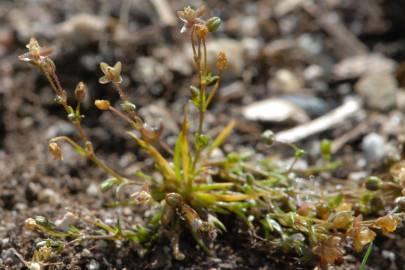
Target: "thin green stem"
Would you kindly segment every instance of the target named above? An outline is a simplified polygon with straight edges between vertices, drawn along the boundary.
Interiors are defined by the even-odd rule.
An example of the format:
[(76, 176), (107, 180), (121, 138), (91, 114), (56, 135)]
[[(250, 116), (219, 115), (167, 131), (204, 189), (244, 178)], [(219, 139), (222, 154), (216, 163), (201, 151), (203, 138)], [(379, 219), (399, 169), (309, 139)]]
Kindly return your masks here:
[(125, 182), (125, 178), (108, 166), (97, 157), (93, 151), (90, 151), (84, 148), (70, 138), (66, 136), (60, 136), (52, 139), (51, 138), (51, 142), (61, 141), (61, 140), (66, 142), (72, 146), (78, 153), (86, 156), (87, 157), (101, 169), (106, 173), (116, 178), (121, 182)]

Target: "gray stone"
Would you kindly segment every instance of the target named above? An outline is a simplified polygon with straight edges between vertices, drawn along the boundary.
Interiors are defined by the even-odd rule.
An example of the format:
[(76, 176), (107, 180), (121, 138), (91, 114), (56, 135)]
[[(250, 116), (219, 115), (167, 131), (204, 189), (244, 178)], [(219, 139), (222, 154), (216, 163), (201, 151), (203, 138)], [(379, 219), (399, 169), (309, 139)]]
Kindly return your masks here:
[(300, 108), (291, 102), (278, 98), (273, 98), (253, 103), (243, 108), (242, 114), (246, 119), (255, 121), (278, 122), (285, 122), (292, 121), (298, 123), (303, 123), (309, 121), (308, 115)]
[(362, 149), (365, 157), (368, 163), (369, 164), (373, 164), (380, 163), (384, 158), (386, 153), (385, 146), (386, 143), (384, 138), (380, 135), (375, 133), (371, 133), (369, 134), (363, 138), (362, 143)]
[(358, 93), (363, 99), (367, 107), (371, 109), (382, 111), (388, 111), (394, 108), (396, 104), (396, 93), (398, 89), (397, 81), (393, 75), (389, 73), (374, 73), (366, 75), (362, 78), (356, 83), (355, 88)]
[(90, 270), (98, 270), (100, 268), (100, 264), (95, 260), (94, 259), (90, 261), (87, 265), (87, 269)]
[(301, 91), (304, 86), (304, 81), (295, 74), (289, 70), (287, 69), (280, 69), (275, 73), (274, 78), (269, 79), (268, 87), (274, 90), (280, 91), (284, 93), (295, 93)]

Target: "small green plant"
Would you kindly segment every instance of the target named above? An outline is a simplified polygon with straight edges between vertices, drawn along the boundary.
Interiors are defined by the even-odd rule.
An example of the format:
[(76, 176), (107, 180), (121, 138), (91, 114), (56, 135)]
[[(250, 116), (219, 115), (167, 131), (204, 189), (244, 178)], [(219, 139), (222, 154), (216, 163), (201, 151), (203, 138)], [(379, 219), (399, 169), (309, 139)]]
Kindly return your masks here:
[[(160, 235), (166, 235), (170, 241), (174, 258), (181, 261), (185, 258), (179, 243), (180, 233), (189, 232), (202, 249), (213, 256), (209, 243), (214, 240), (218, 232), (226, 232), (226, 226), (220, 221), (223, 215), (233, 215), (242, 221), (251, 238), (269, 252), (290, 252), (302, 257), (318, 256), (322, 267), (339, 262), (344, 254), (343, 246), (350, 243), (357, 252), (361, 251), (364, 246), (372, 242), (376, 235), (373, 229), (380, 229), (386, 234), (393, 232), (402, 218), (401, 198), (405, 195), (405, 166), (402, 162), (380, 181), (367, 179), (364, 184), (342, 182), (339, 189), (331, 189), (300, 177), (335, 169), (339, 164), (332, 160), (330, 142), (322, 140), (321, 147), (324, 164), (304, 171), (294, 170), (294, 164), (306, 153), (294, 145), (290, 145), (294, 151), (294, 160), (291, 166), (284, 168), (274, 165), (270, 157), (258, 160), (254, 154), (230, 153), (224, 158), (212, 158), (212, 152), (219, 148), (231, 133), (236, 123), (232, 121), (212, 140), (204, 130), (205, 114), (220, 87), (222, 75), (229, 63), (224, 52), (218, 53), (216, 61), (216, 75), (208, 62), (206, 40), (209, 34), (217, 30), (222, 22), (218, 17), (203, 20), (204, 6), (196, 10), (187, 7), (177, 14), (184, 24), (181, 32), (189, 35), (196, 75), (196, 84), (190, 86), (190, 103), (198, 110), (197, 128), (191, 131), (188, 115), (188, 104), (184, 108), (184, 115), (176, 143), (173, 150), (160, 139), (162, 128), (150, 128), (138, 113), (136, 105), (129, 100), (123, 87), (121, 74), (122, 64), (118, 62), (111, 66), (105, 63), (99, 64), (103, 75), (98, 81), (102, 84), (111, 84), (121, 99), (120, 107), (115, 107), (107, 100), (95, 100), (95, 106), (100, 110), (111, 112), (130, 126), (131, 130), (127, 132), (128, 137), (153, 158), (157, 169), (152, 172), (138, 172), (133, 179), (120, 174), (96, 155), (90, 137), (82, 127), (81, 105), (88, 90), (81, 81), (74, 90), (75, 104), (69, 103), (68, 93), (59, 82), (55, 66), (49, 55), (51, 50), (41, 48), (36, 39), (32, 38), (27, 46), (28, 52), (20, 56), (21, 60), (33, 64), (45, 75), (56, 95), (55, 101), (66, 111), (68, 119), (77, 130), (77, 139), (65, 136), (53, 138), (49, 143), (49, 150), (56, 159), (63, 160), (63, 155), (60, 144), (67, 143), (80, 155), (89, 159), (109, 176), (100, 186), (101, 191), (115, 193), (111, 207), (148, 205), (153, 213), (144, 224), (124, 224), (118, 219), (115, 225), (107, 224), (98, 218), (67, 212), (63, 218), (54, 222), (42, 216), (27, 219), (25, 225), (27, 229), (41, 231), (50, 237), (39, 243), (33, 260), (36, 264), (45, 265), (52, 257), (68, 247), (86, 240), (119, 240), (132, 241), (142, 254), (147, 251)], [(277, 142), (273, 133), (268, 131), (263, 134), (263, 139), (269, 146)], [(127, 188), (134, 190), (131, 196), (124, 199), (117, 195)], [(363, 220), (363, 216), (375, 216), (389, 210), (380, 217)]]

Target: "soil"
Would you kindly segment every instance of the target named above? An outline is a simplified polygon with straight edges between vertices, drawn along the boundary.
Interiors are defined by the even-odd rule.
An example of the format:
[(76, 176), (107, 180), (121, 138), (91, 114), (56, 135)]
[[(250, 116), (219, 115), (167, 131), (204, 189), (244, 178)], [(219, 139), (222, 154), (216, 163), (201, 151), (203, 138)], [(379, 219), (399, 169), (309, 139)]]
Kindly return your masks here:
[[(51, 1), (0, 1), (0, 269), (23, 269), (24, 265), (15, 255), (14, 250), (29, 260), (34, 252), (34, 244), (43, 236), (23, 229), (24, 219), (40, 215), (53, 219), (61, 218), (67, 209), (83, 214), (93, 215), (105, 220), (121, 217), (126, 222), (142, 221), (142, 211), (124, 207), (113, 211), (104, 206), (110, 195), (97, 192), (98, 185), (106, 176), (96, 168), (67, 147), (63, 149), (65, 161), (55, 161), (48, 152), (47, 143), (50, 138), (59, 135), (75, 135), (63, 112), (53, 101), (53, 93), (43, 77), (29, 65), (18, 61), (17, 56), (23, 53), (30, 37), (34, 36), (42, 43), (55, 49), (53, 56), (62, 84), (71, 92), (79, 81), (85, 81), (90, 92), (84, 105), (84, 125), (95, 145), (97, 153), (113, 167), (128, 175), (140, 168), (147, 170), (151, 167), (151, 160), (125, 137), (126, 126), (109, 114), (98, 111), (92, 105), (92, 100), (104, 98), (117, 102), (117, 95), (110, 87), (98, 84), (100, 60), (110, 63), (122, 60), (125, 86), (131, 99), (150, 121), (162, 118), (165, 124), (164, 137), (170, 146), (174, 143), (183, 105), (188, 99), (192, 68), (186, 48), (187, 38), (179, 33), (180, 25), (166, 25), (151, 2), (141, 0), (105, 1)], [(314, 147), (323, 137), (335, 141), (362, 123), (366, 123), (365, 130), (350, 140), (336, 153), (336, 157), (344, 162), (343, 168), (334, 173), (334, 177), (349, 179), (355, 173), (367, 173), (384, 170), (384, 164), (368, 166), (360, 144), (367, 133), (377, 132), (391, 145), (398, 145), (404, 133), (401, 128), (404, 105), (399, 103), (405, 81), (404, 69), (405, 47), (404, 20), (405, 1), (373, 0), (366, 1), (344, 0), (314, 1), (294, 1), (309, 4), (316, 1), (317, 11), (306, 5), (292, 7), (284, 13), (279, 1), (210, 0), (206, 2), (210, 14), (222, 17), (225, 25), (213, 39), (233, 40), (236, 45), (226, 45), (223, 49), (237, 47), (244, 52), (229, 55), (240, 67), (231, 69), (224, 79), (224, 88), (208, 113), (206, 129), (214, 134), (232, 119), (237, 119), (239, 124), (222, 151), (244, 151), (248, 148), (267, 151), (259, 139), (262, 132), (270, 128), (276, 132), (298, 125), (293, 120), (279, 123), (246, 120), (241, 113), (243, 107), (259, 100), (286, 95), (300, 96), (300, 102), (308, 102), (308, 97), (318, 97), (326, 110), (317, 114), (324, 114), (342, 104), (347, 96), (359, 96), (355, 89), (356, 82), (365, 74), (349, 76), (335, 75), (334, 69), (341, 60), (378, 52), (396, 65), (391, 71), (398, 84), (396, 104), (384, 110), (366, 107), (361, 117), (346, 119), (332, 129), (300, 141), (299, 145), (310, 153), (307, 163), (312, 164), (316, 158)], [(181, 247), (187, 259), (182, 262), (174, 261), (164, 239), (160, 239), (151, 252), (141, 257), (134, 246), (125, 242), (88, 241), (63, 252), (55, 261), (59, 262), (56, 269), (313, 269), (314, 265), (306, 265), (291, 254), (268, 254), (264, 248), (251, 241), (243, 225), (230, 218), (225, 222), (230, 231), (219, 236), (213, 248), (215, 257), (207, 257), (186, 234), (182, 236)], [(378, 238), (369, 263), (370, 269), (402, 269), (405, 262), (405, 230), (401, 227), (396, 234), (386, 238)], [(286, 87), (274, 85), (280, 69), (287, 69), (304, 82), (299, 91), (291, 92)], [(352, 42), (345, 40), (319, 18), (324, 14), (340, 18), (341, 26), (356, 39)], [(347, 254), (343, 263), (333, 269), (358, 269), (363, 254)], [(169, 1), (171, 12), (181, 9), (188, 1)], [(313, 79), (308, 79), (309, 65), (322, 72)], [(276, 148), (272, 153), (281, 158), (292, 154)], [(318, 116), (306, 111), (312, 120)], [(85, 12), (88, 17), (77, 17)], [(278, 15), (273, 11), (278, 6)], [(201, 1), (191, 1), (197, 5)]]

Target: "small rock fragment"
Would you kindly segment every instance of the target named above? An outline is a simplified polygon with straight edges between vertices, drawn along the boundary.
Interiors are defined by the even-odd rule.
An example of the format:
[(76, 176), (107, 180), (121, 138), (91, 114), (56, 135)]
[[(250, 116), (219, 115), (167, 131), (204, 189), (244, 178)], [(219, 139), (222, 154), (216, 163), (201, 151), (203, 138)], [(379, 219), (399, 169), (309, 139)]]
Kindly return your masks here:
[(251, 104), (244, 108), (242, 113), (245, 118), (249, 120), (255, 120), (271, 122), (281, 122), (292, 121), (298, 123), (303, 123), (309, 121), (308, 115), (301, 109), (290, 102), (285, 100), (276, 98), (273, 98)]
[(369, 165), (370, 164), (377, 164), (383, 161), (386, 152), (385, 149), (385, 139), (380, 135), (375, 133), (371, 133), (369, 134), (363, 138), (361, 146), (366, 159)]
[(385, 72), (390, 73), (394, 71), (397, 65), (395, 61), (378, 54), (367, 54), (365, 55), (360, 55), (353, 57), (347, 58), (336, 64), (333, 71), (334, 75), (339, 79), (344, 79), (360, 77), (366, 74), (374, 73), (378, 73)]
[(305, 83), (292, 72), (290, 70), (284, 69), (280, 69), (282, 70), (277, 71), (273, 79), (270, 79), (269, 83), (269, 87), (272, 89), (283, 92), (284, 93), (291, 93), (296, 92), (302, 89)]
[(397, 81), (392, 74), (383, 72), (385, 73), (375, 73), (366, 75), (363, 77), (356, 83), (355, 88), (356, 90), (363, 99), (366, 105), (371, 109), (382, 111), (388, 111), (394, 108), (396, 104), (396, 93), (398, 89)]
[(78, 43), (100, 40), (101, 35), (105, 34), (105, 32), (108, 26), (108, 21), (102, 17), (84, 13), (82, 14), (78, 14), (73, 16), (67, 20), (56, 26), (56, 33), (66, 39), (67, 38)]
[(62, 218), (55, 221), (55, 224), (58, 229), (63, 231), (67, 231), (69, 230), (69, 226), (74, 224), (76, 223), (78, 219), (73, 213), (69, 212), (67, 212)]
[(223, 103), (224, 102), (234, 99), (241, 98), (242, 98), (245, 92), (245, 86), (243, 82), (241, 81), (236, 81), (228, 85), (222, 87), (219, 92), (219, 97)]
[(300, 108), (306, 112), (309, 116), (314, 117), (318, 117), (328, 112), (328, 104), (322, 99), (314, 96), (302, 95), (284, 95), (286, 96), (282, 96), (282, 99), (286, 100), (292, 103)]
[(60, 203), (60, 196), (53, 190), (49, 188), (44, 188), (46, 189), (41, 190), (38, 195), (38, 201), (42, 203), (49, 203), (49, 204), (54, 206)]
[(96, 260), (92, 259), (87, 265), (87, 269), (90, 270), (98, 270), (100, 267), (100, 265)]
[(100, 189), (99, 191), (99, 187), (96, 183), (92, 182), (88, 187), (85, 192), (91, 196), (96, 197), (99, 195)]

